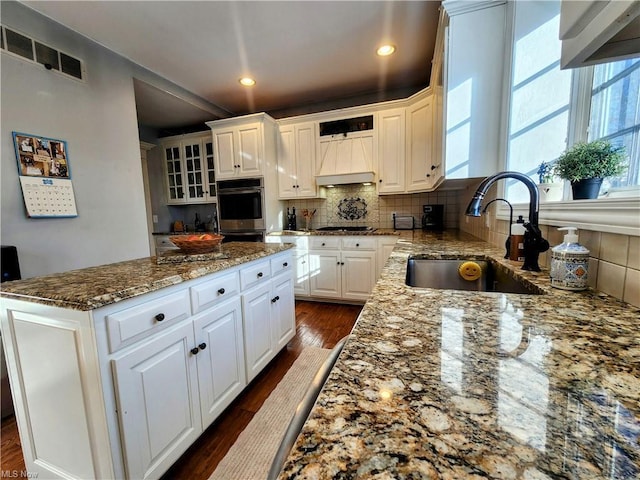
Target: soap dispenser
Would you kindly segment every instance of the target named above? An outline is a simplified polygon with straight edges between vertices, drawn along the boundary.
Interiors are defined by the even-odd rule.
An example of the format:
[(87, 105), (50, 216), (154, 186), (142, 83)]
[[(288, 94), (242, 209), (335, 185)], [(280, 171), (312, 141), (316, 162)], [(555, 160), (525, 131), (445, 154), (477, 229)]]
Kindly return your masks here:
[(524, 262), (524, 237), (526, 230), (524, 226), (524, 220), (522, 215), (519, 215), (515, 223), (512, 224), (510, 228), (510, 241), (509, 256), (510, 260)]
[(587, 289), (589, 254), (589, 250), (578, 243), (577, 227), (563, 227), (557, 229), (560, 231), (567, 231), (562, 244), (552, 248), (551, 259), (551, 269), (550, 273), (551, 281), (551, 286), (556, 288), (577, 291)]

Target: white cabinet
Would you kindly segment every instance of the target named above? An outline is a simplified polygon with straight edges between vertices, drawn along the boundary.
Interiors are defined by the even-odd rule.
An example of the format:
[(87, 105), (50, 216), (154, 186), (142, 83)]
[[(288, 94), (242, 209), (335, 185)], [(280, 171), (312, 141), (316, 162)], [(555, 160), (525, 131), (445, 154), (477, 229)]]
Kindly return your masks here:
[(309, 258), (308, 254), (309, 236), (295, 236), (273, 235), (269, 235), (265, 238), (267, 243), (290, 243), (297, 246), (292, 252), (293, 258), (293, 286), (294, 294), (300, 296), (309, 296)]
[(315, 181), (316, 165), (316, 151), (317, 123), (312, 122), (298, 124), (284, 125), (279, 127), (278, 160), (278, 180), (279, 198), (283, 199), (304, 198), (313, 198), (318, 196), (318, 188)]
[(202, 430), (198, 393), (197, 369), (195, 355), (191, 350), (200, 351), (194, 345), (193, 328), (191, 322), (183, 322), (178, 326), (167, 330), (147, 342), (143, 342), (125, 355), (113, 361), (120, 422), (128, 478), (142, 479), (159, 477), (197, 438)]
[(246, 116), (207, 122), (212, 131), (213, 145), (216, 173), (218, 180), (238, 178), (247, 178), (263, 176), (268, 167), (275, 167), (275, 152), (270, 151), (275, 149), (275, 120), (263, 113)]
[(433, 190), (444, 177), (440, 160), (434, 157), (434, 122), (433, 97), (429, 96), (416, 102), (407, 108), (407, 176), (406, 186), (408, 192)]
[(396, 194), (405, 192), (405, 145), (406, 147), (405, 134), (406, 129), (405, 120), (405, 108), (397, 108), (395, 109), (385, 110), (378, 113), (378, 167), (377, 171), (378, 177), (378, 194)]
[(167, 204), (204, 203), (211, 203), (216, 201), (215, 180), (215, 171), (212, 140), (209, 133), (201, 133), (165, 138), (162, 143), (167, 200)]
[(378, 236), (377, 261), (377, 274), (376, 278), (380, 278), (381, 273), (397, 242), (398, 238), (397, 236)]
[(310, 282), (310, 296), (352, 300), (367, 300), (377, 280), (376, 271), (376, 237), (359, 236), (355, 237), (321, 236), (312, 236), (310, 243), (309, 260)]
[(286, 263), (275, 275), (273, 279), (269, 279), (264, 272), (272, 270), (269, 261), (258, 262), (253, 265), (249, 277), (256, 278), (242, 293), (242, 302), (244, 325), (246, 370), (247, 382), (251, 381), (273, 358), (278, 351), (295, 335), (295, 311), (292, 276), (293, 269), (292, 260), (292, 254), (288, 254), (274, 259), (281, 267)]
[[(159, 478), (234, 399), (247, 384), (245, 362), (266, 338), (270, 353), (254, 364), (251, 379), (295, 334), (295, 315), (292, 280), (293, 267), (291, 249), (229, 269), (105, 306), (95, 310), (83, 311), (3, 298), (0, 313), (5, 350), (26, 467), (41, 478), (109, 478), (140, 479)], [(242, 294), (248, 300), (244, 323)], [(267, 330), (258, 331), (266, 319)], [(265, 301), (259, 300), (260, 292), (264, 292)]]

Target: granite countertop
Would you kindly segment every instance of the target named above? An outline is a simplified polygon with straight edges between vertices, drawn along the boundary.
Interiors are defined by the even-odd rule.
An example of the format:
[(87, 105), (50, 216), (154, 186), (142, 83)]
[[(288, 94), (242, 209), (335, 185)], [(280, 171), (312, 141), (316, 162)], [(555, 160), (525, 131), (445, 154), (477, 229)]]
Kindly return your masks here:
[(307, 231), (301, 230), (287, 230), (271, 232), (267, 235), (278, 236), (308, 236), (312, 235), (327, 236), (350, 236), (354, 235), (359, 236), (377, 236), (400, 235), (400, 232), (392, 229), (375, 229), (371, 230), (348, 231), (344, 230), (311, 230)]
[[(462, 234), (413, 232), (403, 232), (378, 282), (288, 458), (279, 479), (359, 478), (364, 479), (627, 479), (640, 478), (640, 309), (593, 291), (571, 292), (550, 288), (547, 270), (539, 273), (518, 271), (519, 265), (502, 258), (504, 251)], [(407, 287), (404, 282), (407, 256), (420, 253), (432, 258), (490, 258), (535, 283), (544, 294), (532, 295), (468, 292)]]
[(292, 248), (292, 244), (269, 244), (253, 242), (231, 242), (221, 244), (219, 252), (228, 258), (177, 263), (158, 264), (155, 256), (92, 267), (56, 274), (2, 283), (0, 296), (79, 310), (91, 310), (130, 298), (226, 269)]

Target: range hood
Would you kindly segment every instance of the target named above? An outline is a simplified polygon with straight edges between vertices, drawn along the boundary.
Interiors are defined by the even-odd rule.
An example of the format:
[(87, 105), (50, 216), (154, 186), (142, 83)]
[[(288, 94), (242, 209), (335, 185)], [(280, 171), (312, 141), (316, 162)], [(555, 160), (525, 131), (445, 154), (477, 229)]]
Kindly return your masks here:
[(337, 135), (327, 138), (320, 138), (320, 159), (321, 163), (319, 172), (316, 176), (316, 182), (319, 186), (375, 182), (375, 173), (373, 169), (373, 133), (359, 133)]

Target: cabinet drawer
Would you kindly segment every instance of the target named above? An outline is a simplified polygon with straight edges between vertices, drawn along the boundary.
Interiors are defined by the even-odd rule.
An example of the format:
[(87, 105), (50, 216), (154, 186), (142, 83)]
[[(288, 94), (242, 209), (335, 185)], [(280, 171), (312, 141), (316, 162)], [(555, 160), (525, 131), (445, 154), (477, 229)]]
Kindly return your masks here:
[(212, 279), (190, 288), (192, 312), (196, 314), (208, 308), (218, 302), (230, 298), (239, 293), (239, 276), (237, 271), (225, 274), (217, 275)]
[(270, 260), (270, 266), (273, 277), (283, 272), (292, 271), (294, 262), (291, 254), (279, 256)]
[(356, 236), (358, 237), (346, 237), (342, 239), (342, 250), (376, 250), (377, 244), (375, 237)]
[(173, 324), (189, 316), (189, 293), (186, 289), (158, 299), (146, 302), (141, 304), (106, 316), (106, 320), (110, 351), (113, 352), (151, 334), (153, 329), (161, 329), (168, 325)]
[(310, 248), (315, 250), (322, 249), (330, 249), (334, 250), (340, 248), (340, 244), (341, 238), (338, 236), (315, 236), (311, 237)]
[(240, 279), (241, 289), (244, 290), (265, 281), (269, 279), (271, 275), (270, 264), (270, 260), (264, 260), (248, 266), (240, 270)]

